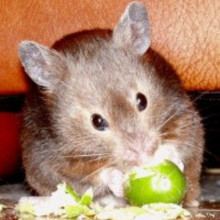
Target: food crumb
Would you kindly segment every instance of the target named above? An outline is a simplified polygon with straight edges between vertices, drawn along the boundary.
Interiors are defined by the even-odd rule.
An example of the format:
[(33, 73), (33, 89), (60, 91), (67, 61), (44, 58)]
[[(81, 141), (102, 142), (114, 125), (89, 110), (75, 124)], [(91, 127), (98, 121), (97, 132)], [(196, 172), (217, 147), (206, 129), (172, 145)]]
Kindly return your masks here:
[(209, 215), (210, 217), (215, 218), (215, 214), (211, 213), (209, 213)]
[(199, 213), (195, 215), (197, 219), (198, 218), (205, 218), (207, 216), (203, 215), (205, 214)]

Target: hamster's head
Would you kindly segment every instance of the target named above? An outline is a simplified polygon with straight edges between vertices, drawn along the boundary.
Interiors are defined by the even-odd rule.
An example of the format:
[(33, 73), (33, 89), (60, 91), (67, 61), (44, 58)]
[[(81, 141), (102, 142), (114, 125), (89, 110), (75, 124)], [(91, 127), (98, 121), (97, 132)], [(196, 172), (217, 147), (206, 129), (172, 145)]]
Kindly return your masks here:
[(84, 38), (71, 39), (54, 49), (50, 49), (34, 42), (25, 41), (21, 43), (19, 50), (20, 57), (25, 70), (34, 83), (38, 86), (44, 98), (45, 108), (49, 108), (53, 136), (57, 144), (51, 152), (66, 157), (70, 164), (80, 160), (93, 163), (94, 167), (105, 166), (113, 166), (125, 171), (136, 165), (145, 164), (155, 156), (162, 145), (169, 144), (169, 140), (175, 141), (181, 115), (185, 110), (183, 103), (184, 96), (175, 75), (171, 77), (167, 75), (156, 65), (158, 58), (154, 59), (155, 55), (150, 48), (149, 27), (147, 13), (142, 4), (134, 2), (130, 4), (126, 9), (119, 22), (112, 33), (108, 34), (104, 37), (99, 35), (88, 35)]

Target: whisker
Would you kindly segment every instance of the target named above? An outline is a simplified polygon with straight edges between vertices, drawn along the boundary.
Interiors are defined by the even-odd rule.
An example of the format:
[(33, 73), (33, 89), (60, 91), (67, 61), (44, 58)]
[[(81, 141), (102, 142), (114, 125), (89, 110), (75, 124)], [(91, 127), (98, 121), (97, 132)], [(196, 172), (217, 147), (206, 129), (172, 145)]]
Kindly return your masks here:
[[(182, 147), (183, 145), (188, 146), (194, 148), (196, 144), (198, 147), (200, 144), (200, 143), (196, 141), (196, 142), (193, 143), (193, 144), (186, 142), (182, 142), (181, 145)], [(176, 140), (168, 140), (164, 142), (167, 143), (171, 143), (178, 144), (178, 146), (180, 142)]]
[(191, 95), (188, 93), (188, 97), (189, 96), (191, 101), (195, 103), (196, 103), (196, 101), (203, 97), (205, 95), (209, 93), (208, 91), (204, 91), (202, 92), (198, 95), (195, 96)]
[(60, 156), (62, 157), (69, 158), (73, 158), (77, 157), (81, 158), (88, 157), (94, 157), (99, 156), (100, 157), (105, 156), (109, 156), (112, 154), (108, 153), (106, 153), (102, 154), (104, 153), (100, 154), (102, 153), (99, 153), (95, 154), (81, 154), (66, 156)]
[(162, 127), (166, 126), (164, 125), (166, 124), (176, 116), (179, 112), (180, 111), (177, 111), (174, 113), (169, 117), (159, 126), (158, 126), (156, 130), (159, 131)]
[(106, 168), (111, 166), (112, 165), (114, 164), (111, 162), (108, 163), (98, 169), (96, 169), (96, 170), (92, 172), (88, 175), (82, 179), (81, 178), (81, 182), (83, 182), (100, 172)]

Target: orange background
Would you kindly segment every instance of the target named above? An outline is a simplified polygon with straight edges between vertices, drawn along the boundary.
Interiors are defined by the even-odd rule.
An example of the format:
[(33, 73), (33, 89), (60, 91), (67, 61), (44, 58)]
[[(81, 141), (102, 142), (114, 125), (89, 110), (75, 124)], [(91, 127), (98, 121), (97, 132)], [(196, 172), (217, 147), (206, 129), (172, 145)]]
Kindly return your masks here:
[[(65, 35), (87, 29), (100, 28), (113, 28), (126, 7), (128, 0), (98, 0), (94, 1), (88, 0), (30, 0), (1, 0), (0, 7), (0, 95), (5, 94), (14, 94), (27, 92), (28, 88), (27, 80), (22, 70), (17, 54), (18, 45), (23, 40), (33, 40), (49, 46)], [(150, 21), (152, 37), (152, 47), (162, 55), (169, 61), (180, 76), (186, 89), (191, 90), (220, 90), (220, 36), (219, 32), (220, 24), (220, 0), (144, 0), (143, 2), (148, 9)], [(18, 135), (20, 119), (18, 115), (13, 113), (0, 113), (0, 178), (14, 173), (19, 163), (19, 154)]]
[[(85, 29), (102, 28), (113, 28), (127, 5), (128, 0), (95, 0), (97, 1), (85, 0), (81, 1), (77, 0), (33, 0), (29, 1), (25, 0), (1, 0), (0, 9), (0, 88), (0, 94), (22, 93), (27, 91), (28, 86), (20, 65), (17, 54), (17, 50), (19, 43), (23, 40), (33, 40), (49, 46), (65, 35)], [(219, 66), (220, 60), (220, 36), (219, 32), (220, 24), (220, 0), (215, 0), (144, 0), (143, 2), (148, 9), (150, 20), (153, 44), (152, 47), (159, 52), (170, 61), (180, 76), (187, 90), (209, 90), (220, 89), (220, 70)]]

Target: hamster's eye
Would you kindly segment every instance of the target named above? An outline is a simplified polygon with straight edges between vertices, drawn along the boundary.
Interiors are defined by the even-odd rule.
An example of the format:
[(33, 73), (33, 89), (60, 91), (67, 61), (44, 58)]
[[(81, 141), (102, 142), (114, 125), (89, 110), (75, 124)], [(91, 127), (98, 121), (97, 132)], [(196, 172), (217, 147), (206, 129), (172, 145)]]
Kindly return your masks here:
[(107, 129), (109, 125), (108, 124), (108, 123), (101, 115), (97, 114), (93, 114), (91, 117), (91, 121), (94, 128), (100, 131), (103, 131)]
[(147, 99), (145, 95), (141, 93), (137, 93), (136, 99), (136, 103), (139, 111), (142, 111), (146, 109), (147, 105)]

